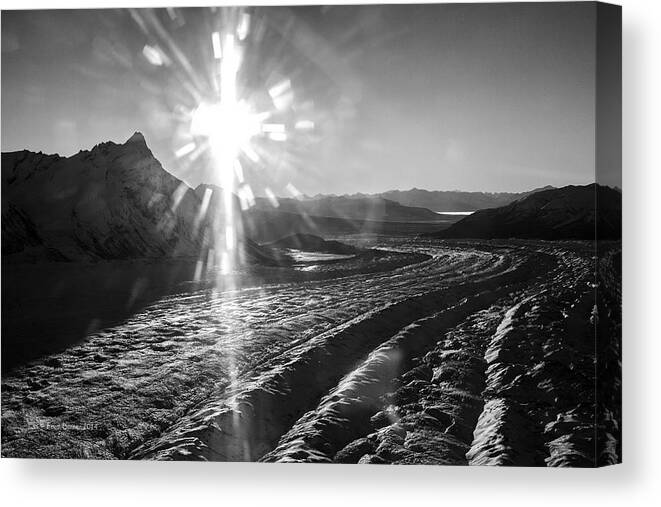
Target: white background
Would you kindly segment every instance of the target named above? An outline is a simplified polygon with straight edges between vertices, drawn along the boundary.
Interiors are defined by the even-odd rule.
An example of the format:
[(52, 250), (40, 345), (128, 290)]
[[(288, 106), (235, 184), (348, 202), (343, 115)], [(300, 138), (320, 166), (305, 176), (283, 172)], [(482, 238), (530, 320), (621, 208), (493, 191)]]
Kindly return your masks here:
[[(623, 6), (624, 154), (624, 465), (597, 470), (501, 469), (471, 468), (304, 465), (58, 461), (1, 459), (0, 464), (0, 495), (4, 505), (180, 505), (211, 504), (270, 505), (338, 505), (344, 507), (356, 505), (466, 505), (479, 504), (515, 506), (574, 505), (658, 505), (661, 498), (661, 419), (659, 386), (661, 365), (660, 326), (659, 230), (661, 128), (659, 127), (661, 86), (661, 3), (654, 0), (621, 0)], [(190, 5), (221, 4), (202, 0), (118, 1), (0, 1), (1, 8), (27, 8)], [(252, 4), (275, 4), (279, 2), (258, 1)]]

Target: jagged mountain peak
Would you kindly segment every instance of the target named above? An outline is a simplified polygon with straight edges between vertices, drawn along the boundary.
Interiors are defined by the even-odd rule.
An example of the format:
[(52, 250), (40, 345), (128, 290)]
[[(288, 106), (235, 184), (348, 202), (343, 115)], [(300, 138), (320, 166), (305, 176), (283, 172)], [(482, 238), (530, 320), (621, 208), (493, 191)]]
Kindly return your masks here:
[[(99, 143), (92, 150), (80, 152), (70, 157), (51, 156), (46, 158), (32, 153), (3, 154), (3, 199), (15, 205), (14, 222), (30, 232), (32, 223), (44, 250), (61, 252), (61, 257), (71, 260), (194, 255), (199, 251), (199, 240), (190, 224), (196, 214), (199, 200), (192, 191), (186, 193), (184, 184), (165, 170), (147, 147), (143, 135), (137, 131), (123, 144), (108, 142)], [(32, 236), (16, 233), (15, 249), (17, 254), (31, 246), (29, 240)], [(3, 210), (3, 224), (7, 221)]]
[(142, 144), (146, 146), (146, 141), (143, 134), (139, 131), (135, 131), (131, 137), (123, 144), (128, 145), (136, 143)]
[[(217, 186), (198, 185), (197, 192), (165, 170), (147, 146), (143, 135), (137, 131), (123, 144), (104, 142), (70, 157), (49, 156), (27, 152), (2, 153), (2, 213), (3, 261), (15, 263), (60, 260), (76, 261), (174, 257), (209, 259), (209, 252), (226, 240), (224, 195)], [(243, 235), (241, 208), (235, 195), (233, 201), (235, 232), (234, 252), (238, 262), (280, 263)], [(214, 190), (205, 199), (205, 189)]]
[(119, 150), (128, 153), (134, 152), (139, 153), (147, 152), (151, 155), (151, 152), (148, 147), (144, 136), (141, 132), (136, 131), (123, 143), (118, 143), (111, 141), (107, 141), (96, 144), (91, 150), (81, 150), (79, 154), (105, 155), (111, 152), (116, 152)]

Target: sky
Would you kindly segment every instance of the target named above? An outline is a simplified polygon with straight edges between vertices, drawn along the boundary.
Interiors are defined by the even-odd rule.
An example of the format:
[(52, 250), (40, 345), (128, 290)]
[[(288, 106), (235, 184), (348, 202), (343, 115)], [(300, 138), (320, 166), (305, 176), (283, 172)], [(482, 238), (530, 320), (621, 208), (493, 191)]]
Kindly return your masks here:
[[(424, 188), (429, 190), (522, 191), (547, 185), (585, 184), (595, 181), (595, 8), (593, 3), (502, 4), (483, 4), (249, 8), (250, 30), (242, 44), (243, 58), (238, 79), (239, 94), (254, 111), (271, 111), (269, 120), (288, 126), (287, 140), (254, 139), (258, 162), (244, 156), (239, 160), (257, 195), (267, 188), (283, 196), (292, 188), (309, 195), (320, 193), (373, 193), (394, 189)], [(136, 131), (141, 131), (154, 154), (167, 170), (193, 186), (221, 181), (209, 153), (181, 155), (191, 140), (189, 111), (217, 96), (217, 72), (212, 33), (230, 25), (238, 11), (190, 9), (132, 10), (2, 11), (2, 152), (26, 149), (68, 156), (104, 141), (124, 142)], [(285, 104), (277, 104), (271, 91), (286, 83)], [(620, 185), (619, 176), (610, 173), (602, 183)], [(315, 128), (300, 131), (292, 127), (302, 120)]]

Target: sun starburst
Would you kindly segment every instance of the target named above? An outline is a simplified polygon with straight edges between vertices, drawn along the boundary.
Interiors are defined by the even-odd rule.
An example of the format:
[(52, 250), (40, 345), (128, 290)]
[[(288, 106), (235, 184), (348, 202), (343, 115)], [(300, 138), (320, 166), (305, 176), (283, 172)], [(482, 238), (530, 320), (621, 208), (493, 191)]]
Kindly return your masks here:
[[(173, 111), (178, 123), (175, 138), (174, 154), (186, 171), (199, 169), (200, 173), (190, 179), (199, 181), (201, 173), (206, 181), (221, 187), (206, 186), (201, 196), (200, 215), (196, 221), (206, 246), (203, 263), (209, 272), (219, 267), (221, 273), (228, 273), (240, 262), (243, 212), (256, 204), (255, 194), (265, 195), (273, 207), (278, 207), (278, 199), (269, 182), (282, 182), (281, 171), (289, 171), (297, 149), (311, 138), (316, 128), (310, 96), (297, 103), (287, 64), (267, 45), (265, 32), (272, 29), (263, 14), (245, 7), (226, 7), (205, 11), (210, 19), (199, 43), (203, 50), (196, 54), (189, 53), (175, 41), (174, 35), (163, 26), (152, 10), (131, 10), (131, 15), (151, 41), (143, 49), (144, 58), (155, 67), (172, 69), (182, 92), (175, 97)], [(291, 182), (285, 182), (281, 189), (298, 198), (301, 194)], [(283, 34), (275, 30), (268, 36), (283, 39)], [(186, 23), (183, 15), (178, 17), (181, 26)], [(262, 73), (263, 68), (270, 68), (269, 72)]]

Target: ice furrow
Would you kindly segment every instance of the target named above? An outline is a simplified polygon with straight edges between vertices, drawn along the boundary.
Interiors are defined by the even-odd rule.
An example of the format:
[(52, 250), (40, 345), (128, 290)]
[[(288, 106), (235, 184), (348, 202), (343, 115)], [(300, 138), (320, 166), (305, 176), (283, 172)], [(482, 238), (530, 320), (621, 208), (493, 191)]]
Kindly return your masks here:
[[(413, 321), (434, 313), (478, 292), (495, 289), (509, 283), (528, 279), (532, 270), (539, 271), (541, 266), (553, 264), (551, 258), (534, 256), (514, 265), (503, 265), (501, 274), (490, 273), (482, 279), (412, 297), (369, 312), (333, 330), (321, 334), (287, 351), (254, 378), (240, 382), (230, 388), (221, 401), (208, 403), (200, 410), (173, 427), (160, 438), (138, 449), (132, 456), (138, 458), (176, 459), (257, 460), (274, 448), (282, 435), (302, 415), (313, 406), (367, 353)], [(172, 442), (184, 442), (175, 446)]]

